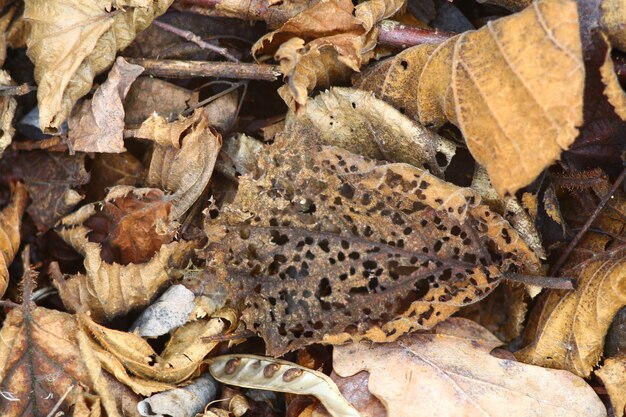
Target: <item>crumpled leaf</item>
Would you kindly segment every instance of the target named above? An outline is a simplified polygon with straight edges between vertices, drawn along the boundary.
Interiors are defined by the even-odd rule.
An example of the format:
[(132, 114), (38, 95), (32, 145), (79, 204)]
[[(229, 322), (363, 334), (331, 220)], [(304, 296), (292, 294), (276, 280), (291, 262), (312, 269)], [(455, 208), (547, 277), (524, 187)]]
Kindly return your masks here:
[(96, 91), (92, 99), (83, 101), (81, 105), (75, 107), (68, 121), (69, 129), (69, 138), (75, 151), (86, 152), (97, 152), (120, 153), (125, 151), (123, 134), (124, 128), (124, 112), (123, 101), (132, 83), (143, 71), (143, 67), (126, 62), (122, 57), (118, 57), (110, 71), (107, 79)]
[[(371, 394), (368, 389), (368, 384), (369, 374), (364, 371), (345, 378), (339, 376), (333, 370), (330, 377), (335, 383), (342, 394), (359, 412), (361, 417), (388, 417), (387, 412), (381, 401)], [(329, 417), (328, 412), (320, 405), (315, 405), (309, 417)]]
[(134, 322), (129, 331), (143, 337), (156, 337), (164, 335), (186, 323), (194, 308), (195, 295), (189, 290), (185, 286), (177, 284), (170, 287), (154, 302), (142, 312), (138, 319)]
[(21, 219), (27, 204), (28, 198), (28, 194), (23, 184), (17, 183), (12, 190), (12, 196), (9, 205), (0, 211), (0, 297), (5, 294), (9, 281), (9, 273), (8, 269), (19, 249), (20, 243), (20, 239)]
[(0, 176), (6, 175), (10, 178), (16, 178), (24, 182), (31, 198), (27, 211), (39, 230), (43, 232), (54, 226), (62, 217), (70, 213), (76, 204), (82, 200), (83, 196), (74, 189), (89, 182), (90, 175), (85, 168), (85, 154), (71, 156), (66, 154), (40, 151), (33, 151), (16, 154), (6, 155), (0, 160)]
[(588, 232), (582, 240), (563, 271), (564, 276), (571, 276), (577, 278), (577, 289), (570, 292), (551, 290), (546, 293), (532, 311), (525, 333), (525, 339), (530, 342), (526, 347), (516, 352), (516, 357), (521, 361), (541, 366), (568, 370), (580, 376), (588, 377), (602, 355), (605, 337), (612, 320), (618, 311), (626, 305), (626, 249), (621, 240), (610, 236), (624, 236), (624, 225), (626, 205), (623, 195), (619, 194), (600, 215), (593, 227), (598, 227), (609, 234)]
[(291, 135), (310, 137), (313, 142), (340, 147), (370, 158), (406, 163), (423, 168), (428, 167), (433, 174), (442, 177), (456, 150), (456, 145), (406, 117), (386, 103), (376, 98), (370, 93), (354, 89), (335, 87), (309, 100), (307, 106), (296, 116), (292, 111), (287, 115), (285, 130)]
[(83, 223), (96, 213), (95, 203), (84, 207), (62, 220), (56, 232), (78, 252), (85, 256), (84, 264), (86, 273), (73, 275), (53, 282), (66, 306), (73, 309), (77, 304), (90, 312), (95, 320), (110, 319), (118, 315), (127, 313), (132, 309), (147, 306), (160, 288), (169, 280), (168, 272), (170, 268), (183, 265), (187, 256), (193, 248), (194, 243), (181, 241), (162, 245), (146, 263), (122, 265), (116, 262), (108, 263), (102, 259), (100, 243), (90, 242), (88, 236), (91, 231)]
[(218, 156), (216, 163), (215, 170), (226, 176), (230, 179), (235, 180), (241, 175), (245, 175), (254, 172), (258, 155), (262, 149), (263, 145), (260, 141), (243, 133), (239, 133), (226, 138)]
[(258, 173), (241, 178), (235, 201), (224, 206), (221, 211), (209, 209), (205, 229), (210, 242), (205, 255), (210, 264), (209, 270), (225, 282), (233, 302), (244, 303), (243, 322), (263, 336), (269, 353), (276, 356), (314, 342), (341, 343), (350, 338), (363, 337), (378, 341), (392, 339), (412, 330), (431, 327), (463, 306), (480, 300), (498, 285), (501, 275), (511, 270), (537, 271), (539, 261), (515, 231), (498, 215), (489, 210), (471, 190), (449, 184), (422, 170), (407, 164), (380, 164), (337, 148), (326, 147), (321, 150), (312, 142), (283, 137), (260, 155)]
[(605, 360), (603, 367), (595, 372), (595, 373), (602, 381), (608, 392), (614, 412), (616, 417), (623, 417), (626, 413), (626, 355), (623, 355)]
[(363, 342), (333, 348), (333, 369), (341, 376), (348, 377), (364, 370), (369, 372), (369, 390), (383, 402), (390, 416), (414, 416), (417, 403), (423, 415), (450, 416), (534, 416), (538, 415), (581, 416), (606, 416), (606, 409), (591, 387), (582, 379), (564, 371), (546, 369), (492, 356), (488, 353), (502, 343), (485, 329), (469, 320), (452, 318), (436, 327), (433, 334), (408, 334), (394, 343), (376, 344)]
[(533, 181), (543, 169), (552, 164), (573, 142), (583, 121), (582, 103), (585, 71), (583, 63), (576, 2), (571, 0), (543, 0), (535, 2), (523, 11), (488, 23), (480, 30), (461, 33), (434, 48), (428, 45), (418, 46), (402, 52), (378, 71), (372, 71), (373, 80), (360, 80), (362, 86), (382, 85), (379, 98), (390, 101), (394, 106), (405, 109), (407, 115), (418, 118), (424, 125), (439, 127), (448, 120), (459, 127), (472, 154), (478, 162), (486, 167), (493, 185), (500, 195), (512, 193)]
[(207, 114), (204, 109), (198, 109), (188, 118), (180, 119), (174, 122), (168, 123), (160, 116), (154, 116), (147, 120), (137, 132), (136, 136), (156, 141), (150, 165), (147, 180), (151, 186), (156, 186), (173, 193), (169, 198), (173, 205), (170, 215), (171, 219), (179, 219), (195, 202), (204, 190), (212, 174), (222, 141), (221, 135), (210, 126)]
[(138, 409), (141, 415), (148, 417), (152, 416), (157, 417), (194, 417), (197, 413), (201, 412), (208, 403), (216, 398), (218, 390), (218, 384), (209, 374), (205, 374), (184, 387), (156, 394), (142, 401), (138, 405)]
[(136, 188), (125, 186), (118, 186), (111, 189), (105, 199), (101, 203), (90, 206), (95, 212), (83, 221), (84, 226), (91, 230), (88, 234), (89, 241), (101, 244), (101, 258), (109, 263), (115, 262), (125, 265), (132, 263), (138, 264), (149, 261), (160, 248), (164, 244), (170, 243), (173, 239), (177, 226), (166, 221), (172, 207), (172, 203), (165, 200), (164, 194), (161, 190), (148, 188)]
[(106, 70), (114, 61), (116, 52), (128, 46), (138, 32), (146, 28), (154, 18), (165, 12), (174, 0), (25, 0), (24, 18), (30, 22), (31, 30), (28, 40), (28, 55), (35, 65), (35, 78), (38, 84), (38, 99), (40, 111), (40, 125), (43, 132), (56, 133), (69, 114), (76, 101), (90, 91), (94, 76)]
[(318, 398), (333, 417), (360, 417), (358, 411), (351, 406), (341, 394), (332, 380), (324, 374), (290, 362), (282, 360), (253, 355), (224, 355), (213, 358), (209, 369), (212, 376), (219, 381), (226, 384), (250, 388), (283, 392), (301, 395), (312, 395)]
[[(14, 131), (12, 124), (17, 104), (15, 98), (8, 96), (0, 97), (0, 157), (1, 157), (5, 149), (11, 144)], [(0, 86), (7, 86), (15, 84), (9, 75), (5, 70), (0, 70)]]

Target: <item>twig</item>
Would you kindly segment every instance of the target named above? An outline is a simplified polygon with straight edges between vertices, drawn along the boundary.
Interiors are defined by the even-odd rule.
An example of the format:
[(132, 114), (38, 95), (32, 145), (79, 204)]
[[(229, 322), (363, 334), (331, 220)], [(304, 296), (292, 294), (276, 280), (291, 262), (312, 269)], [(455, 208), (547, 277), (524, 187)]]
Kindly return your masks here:
[(608, 193), (603, 197), (601, 201), (587, 221), (568, 245), (555, 264), (551, 274), (557, 274), (573, 250), (594, 221), (620, 185), (626, 176), (626, 168), (624, 168), (619, 176), (612, 186)]
[(25, 95), (37, 89), (37, 87), (26, 84), (22, 84), (15, 86), (8, 85), (10, 86), (0, 86), (0, 96), (20, 96)]
[(385, 46), (399, 48), (406, 48), (417, 45), (424, 44), (440, 44), (456, 34), (430, 29), (419, 28), (405, 25), (395, 21), (385, 20), (378, 24), (378, 44)]
[(145, 69), (144, 74), (161, 77), (172, 78), (213, 77), (217, 77), (235, 79), (245, 79), (271, 81), (275, 81), (280, 74), (276, 66), (264, 64), (221, 62), (199, 61), (164, 60), (144, 59), (136, 59), (126, 58), (129, 62), (140, 65)]
[(197, 35), (190, 31), (181, 29), (163, 22), (156, 20), (152, 22), (158, 27), (175, 34), (189, 41), (194, 43), (202, 48), (210, 50), (215, 52), (221, 55), (227, 59), (233, 62), (239, 62), (239, 60), (235, 57), (225, 48), (217, 46), (203, 40)]
[(55, 136), (53, 137), (35, 141), (12, 142), (11, 149), (28, 151), (33, 150), (46, 150), (56, 152), (64, 152), (68, 150), (68, 145), (66, 136)]
[(513, 273), (508, 273), (503, 275), (504, 278), (510, 281), (520, 282), (520, 283), (539, 286), (545, 288), (571, 290), (575, 288), (575, 279), (568, 277), (558, 277), (536, 276)]

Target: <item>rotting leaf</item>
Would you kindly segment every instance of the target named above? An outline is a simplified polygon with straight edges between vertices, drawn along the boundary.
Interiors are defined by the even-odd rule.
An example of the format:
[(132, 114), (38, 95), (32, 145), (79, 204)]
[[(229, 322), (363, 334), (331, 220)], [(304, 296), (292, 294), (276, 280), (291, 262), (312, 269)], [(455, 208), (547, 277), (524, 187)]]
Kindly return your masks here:
[(253, 355), (223, 355), (213, 358), (209, 369), (213, 377), (223, 383), (242, 387), (276, 391), (302, 395), (313, 395), (318, 398), (333, 417), (360, 417), (358, 411), (342, 396), (334, 382), (327, 376), (322, 373), (309, 369), (287, 361)]
[(606, 359), (601, 369), (594, 372), (601, 379), (605, 386), (609, 395), (614, 412), (616, 417), (623, 417), (626, 412), (626, 355), (619, 356)]
[(9, 273), (8, 269), (19, 249), (20, 243), (20, 239), (21, 219), (27, 204), (28, 196), (26, 189), (23, 184), (17, 183), (12, 189), (12, 197), (9, 205), (0, 212), (0, 297), (5, 294), (9, 281)]
[(414, 416), (416, 403), (424, 415), (449, 416), (534, 416), (538, 415), (581, 416), (607, 416), (604, 406), (591, 387), (583, 380), (568, 372), (546, 369), (492, 356), (490, 351), (501, 344), (497, 338), (480, 326), (466, 319), (452, 318), (436, 327), (431, 334), (413, 334), (405, 336), (393, 343), (373, 344), (364, 342), (335, 347), (333, 353), (333, 369), (341, 376), (346, 377), (365, 370), (370, 373), (368, 385), (370, 392), (382, 401), (390, 416)]
[(204, 190), (211, 177), (222, 142), (222, 136), (210, 126), (205, 109), (197, 109), (190, 117), (169, 123), (159, 116), (152, 117), (145, 122), (139, 130), (137, 137), (149, 138), (156, 142), (150, 164), (147, 181), (152, 186), (157, 186), (173, 193), (169, 198), (173, 205), (170, 215), (172, 219), (179, 219), (195, 202)]
[(74, 189), (89, 182), (90, 175), (85, 168), (85, 154), (71, 156), (64, 154), (40, 151), (34, 151), (16, 154), (6, 155), (0, 160), (0, 175), (18, 179), (24, 182), (32, 201), (28, 206), (27, 211), (40, 231), (46, 231), (58, 222), (64, 216), (70, 213), (76, 204), (82, 200), (83, 196)]
[(123, 58), (118, 57), (110, 71), (107, 79), (95, 92), (92, 99), (83, 101), (81, 105), (75, 107), (68, 121), (69, 131), (69, 137), (74, 151), (87, 152), (97, 152), (120, 153), (125, 151), (123, 133), (125, 116), (124, 112), (123, 101), (132, 83), (143, 71), (143, 67), (126, 62)]
[(456, 150), (456, 145), (406, 117), (386, 103), (376, 98), (370, 93), (359, 90), (335, 87), (309, 100), (306, 107), (297, 116), (292, 112), (287, 115), (285, 130), (292, 136), (305, 136), (318, 143), (340, 147), (370, 158), (387, 160), (393, 162), (402, 162), (423, 168), (428, 167), (433, 174), (442, 177)]
[(552, 164), (573, 142), (583, 121), (582, 103), (585, 71), (583, 64), (576, 2), (571, 0), (539, 0), (519, 13), (489, 22), (480, 30), (466, 32), (449, 39), (435, 48), (429, 45), (416, 46), (399, 54), (380, 70), (372, 72), (373, 80), (359, 80), (361, 86), (382, 85), (379, 96), (399, 108), (405, 108), (408, 115), (415, 117), (424, 124), (437, 127), (448, 121), (457, 125), (462, 132), (470, 151), (479, 163), (486, 167), (493, 185), (500, 195), (514, 192), (534, 180), (544, 168)]
[(508, 271), (537, 272), (538, 259), (507, 222), (480, 202), (480, 198), (469, 189), (457, 187), (409, 164), (380, 164), (337, 148), (325, 147), (320, 151), (310, 142), (298, 143), (296, 138), (282, 138), (260, 155), (258, 173), (241, 178), (235, 201), (223, 207), (217, 216), (210, 209), (206, 221), (206, 233), (210, 241), (205, 257), (211, 262), (209, 270), (225, 281), (234, 302), (244, 301), (243, 321), (265, 339), (268, 353), (276, 356), (314, 342), (340, 343), (350, 338), (364, 337), (378, 341), (393, 339), (408, 331), (432, 327), (461, 307), (484, 298)]
[(110, 0), (106, 1), (94, 0), (25, 0), (24, 18), (29, 21), (31, 29), (28, 41), (28, 54), (35, 65), (35, 78), (38, 84), (38, 96), (41, 130), (47, 133), (56, 133), (69, 114), (76, 101), (90, 91), (94, 76), (104, 71), (114, 62), (116, 52), (128, 46), (138, 32), (143, 30), (158, 16), (165, 12), (173, 0)]

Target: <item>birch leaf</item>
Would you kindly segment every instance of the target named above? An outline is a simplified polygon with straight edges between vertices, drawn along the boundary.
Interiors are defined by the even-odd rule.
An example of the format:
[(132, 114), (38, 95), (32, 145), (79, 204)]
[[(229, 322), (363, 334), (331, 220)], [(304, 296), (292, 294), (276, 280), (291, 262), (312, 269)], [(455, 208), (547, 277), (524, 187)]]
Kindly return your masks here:
[(28, 40), (28, 54), (35, 65), (35, 78), (38, 84), (38, 96), (41, 130), (47, 133), (56, 133), (69, 115), (72, 108), (78, 99), (88, 93), (91, 88), (94, 76), (103, 72), (114, 62), (116, 53), (130, 44), (138, 32), (142, 31), (158, 16), (165, 12), (173, 0), (26, 0), (25, 5), (24, 18), (30, 22), (31, 30)]
[(9, 205), (0, 211), (0, 297), (5, 294), (9, 281), (9, 274), (8, 267), (12, 262), (20, 246), (20, 239), (21, 219), (27, 204), (28, 196), (26, 189), (23, 184), (17, 183), (12, 190), (12, 197)]
[(423, 415), (450, 416), (513, 416), (517, 417), (542, 415), (575, 416), (607, 416), (604, 406), (591, 387), (580, 378), (568, 372), (541, 368), (491, 356), (490, 351), (502, 343), (485, 329), (469, 320), (454, 318), (441, 324), (434, 329), (434, 334), (408, 334), (394, 343), (376, 344), (363, 342), (333, 348), (333, 369), (341, 376), (346, 377), (365, 370), (369, 372), (369, 390), (383, 402), (390, 416), (407, 417), (415, 415), (416, 403)]

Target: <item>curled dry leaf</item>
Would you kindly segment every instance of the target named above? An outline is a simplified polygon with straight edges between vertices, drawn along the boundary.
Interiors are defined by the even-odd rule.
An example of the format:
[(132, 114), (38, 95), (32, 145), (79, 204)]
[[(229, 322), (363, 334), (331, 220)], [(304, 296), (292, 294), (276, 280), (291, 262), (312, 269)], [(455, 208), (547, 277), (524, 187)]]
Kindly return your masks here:
[(340, 147), (370, 158), (407, 163), (422, 168), (428, 167), (431, 173), (441, 177), (455, 153), (456, 147), (453, 143), (407, 118), (388, 104), (376, 98), (370, 93), (355, 89), (335, 87), (309, 100), (307, 106), (297, 116), (292, 112), (287, 115), (285, 130), (293, 137), (307, 137), (313, 142)]
[(143, 67), (126, 62), (122, 57), (118, 57), (110, 71), (107, 79), (95, 92), (92, 99), (83, 101), (81, 105), (75, 107), (68, 121), (69, 131), (69, 138), (75, 151), (86, 152), (97, 152), (120, 153), (125, 151), (123, 133), (125, 116), (124, 112), (123, 101), (132, 83), (143, 71)]
[(623, 244), (626, 204), (622, 193), (618, 195), (597, 219), (595, 226), (608, 233), (587, 233), (570, 259), (569, 263), (563, 271), (563, 275), (576, 277), (577, 287), (575, 291), (566, 292), (551, 290), (546, 293), (532, 311), (525, 333), (525, 339), (530, 342), (526, 347), (516, 353), (516, 357), (521, 361), (541, 366), (568, 370), (580, 376), (588, 377), (602, 355), (605, 337), (613, 318), (622, 307), (626, 306), (626, 248)]
[(487, 23), (483, 28), (455, 36), (435, 48), (429, 45), (417, 46), (401, 53), (371, 75), (374, 79), (359, 81), (362, 87), (381, 85), (374, 89), (380, 96), (426, 125), (440, 126), (448, 120), (460, 128), (470, 151), (479, 163), (485, 166), (496, 190), (502, 195), (513, 192), (533, 181), (544, 168), (552, 164), (573, 142), (583, 121), (582, 105), (585, 70), (583, 64), (576, 2), (571, 0), (539, 0), (519, 13)]
[(211, 375), (205, 374), (184, 387), (156, 394), (142, 401), (138, 405), (138, 410), (142, 416), (151, 417), (192, 417), (201, 412), (208, 403), (216, 398), (218, 390), (218, 384)]
[[(330, 376), (335, 383), (342, 394), (359, 412), (362, 417), (388, 417), (387, 411), (382, 402), (369, 392), (368, 385), (369, 374), (364, 371), (344, 378), (339, 376), (333, 371)], [(310, 417), (329, 417), (328, 413), (321, 405), (317, 404), (312, 407)], [(299, 417), (305, 417), (303, 412)]]
[[(12, 125), (17, 103), (13, 97), (9, 96), (0, 97), (0, 157), (1, 157), (5, 149), (11, 144), (14, 131), (13, 125)], [(0, 70), (0, 86), (7, 86), (15, 84), (9, 75), (5, 70)]]
[(568, 372), (541, 368), (491, 356), (490, 351), (502, 343), (485, 329), (469, 320), (453, 318), (436, 327), (433, 334), (415, 334), (407, 335), (393, 343), (373, 344), (364, 342), (336, 347), (333, 352), (333, 369), (341, 376), (346, 377), (365, 370), (370, 373), (368, 385), (370, 391), (383, 402), (389, 415), (396, 417), (414, 416), (416, 404), (424, 415), (448, 416), (534, 416), (538, 415), (579, 416), (607, 416), (604, 406), (591, 387), (580, 378)]
[(116, 52), (128, 46), (138, 32), (146, 28), (154, 18), (165, 12), (173, 0), (112, 0), (108, 1), (88, 0), (26, 0), (25, 5), (24, 18), (30, 22), (31, 29), (28, 41), (28, 55), (35, 65), (35, 78), (38, 84), (38, 99), (40, 111), (40, 125), (43, 132), (56, 133), (69, 114), (76, 101), (90, 91), (94, 76), (104, 71), (114, 62)]
[(26, 189), (23, 184), (17, 183), (12, 190), (12, 196), (9, 205), (0, 212), (0, 297), (5, 294), (9, 281), (9, 274), (8, 267), (12, 262), (20, 246), (20, 239), (21, 219), (27, 204), (28, 196)]
[(194, 294), (183, 285), (174, 285), (169, 288), (157, 299), (148, 307), (144, 310), (137, 320), (134, 322), (129, 331), (143, 337), (156, 337), (164, 335), (186, 323), (194, 308)]
[(6, 155), (0, 160), (0, 176), (6, 174), (10, 178), (16, 178), (24, 182), (32, 201), (28, 206), (27, 211), (39, 230), (43, 232), (54, 226), (62, 217), (70, 213), (76, 204), (82, 200), (83, 196), (74, 189), (89, 182), (90, 175), (85, 168), (85, 154), (73, 156), (50, 152), (34, 151), (16, 154)]
[[(607, 48), (604, 62), (600, 69), (600, 75), (605, 86), (604, 93), (610, 103), (613, 107), (615, 112), (622, 120), (626, 120), (626, 93), (621, 86), (616, 74), (611, 55), (611, 48), (606, 36), (607, 35), (603, 35), (602, 38), (607, 46)], [(626, 16), (626, 2), (622, 2), (623, 11)], [(623, 18), (623, 25), (626, 26), (626, 18)], [(626, 34), (624, 41), (626, 44)], [(603, 3), (611, 3), (607, 1)]]
[(318, 398), (333, 417), (360, 417), (358, 411), (343, 397), (334, 383), (330, 378), (322, 373), (309, 369), (287, 361), (253, 355), (223, 355), (212, 359), (210, 371), (214, 378), (223, 383), (242, 387), (284, 392), (300, 395), (312, 395)]
[(222, 142), (222, 136), (210, 126), (207, 114), (204, 109), (197, 109), (190, 117), (169, 123), (159, 116), (153, 116), (144, 123), (136, 136), (151, 139), (156, 142), (150, 164), (147, 180), (150, 185), (159, 187), (173, 193), (169, 198), (173, 205), (170, 215), (171, 219), (180, 219), (202, 194), (211, 177)]
[(602, 368), (594, 372), (602, 381), (608, 392), (613, 408), (614, 413), (616, 417), (623, 417), (626, 413), (626, 354), (612, 358), (606, 359)]
[(537, 258), (507, 222), (480, 202), (480, 198), (469, 189), (457, 187), (409, 164), (380, 164), (337, 148), (318, 149), (312, 141), (300, 143), (294, 137), (280, 139), (260, 155), (258, 173), (241, 178), (236, 199), (218, 212), (210, 209), (206, 221), (206, 233), (210, 241), (205, 255), (211, 272), (223, 279), (233, 301), (244, 303), (243, 321), (265, 339), (268, 353), (278, 355), (315, 342), (340, 343), (350, 338), (364, 337), (378, 341), (396, 338), (407, 331), (431, 327), (463, 306), (481, 300), (497, 286), (503, 274), (514, 270), (534, 273), (539, 267)]

